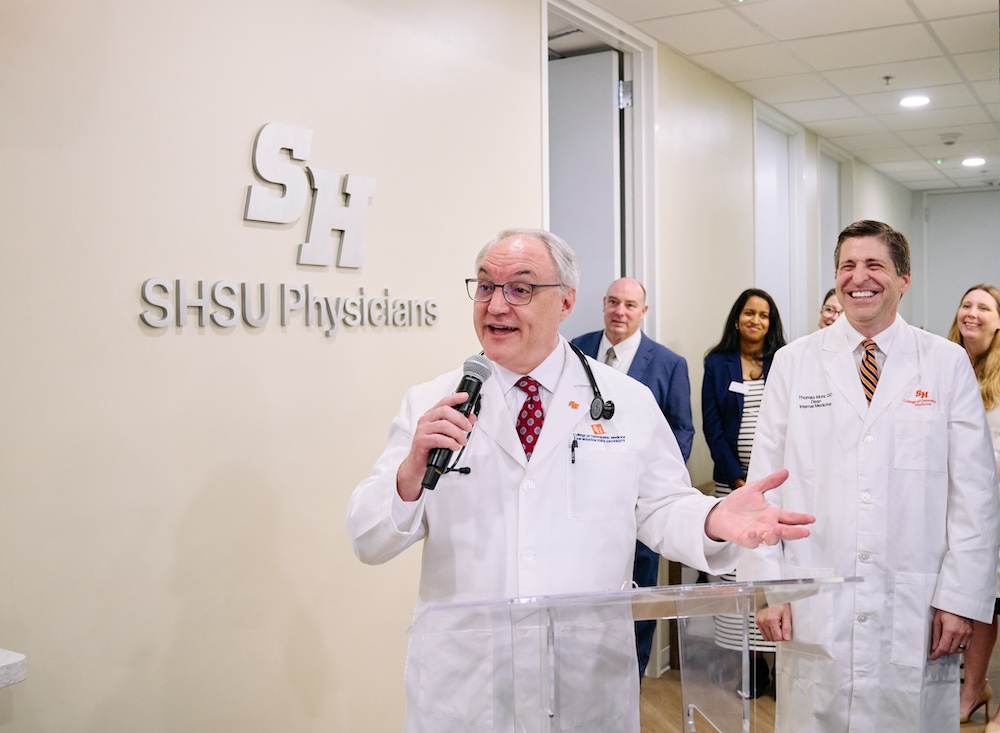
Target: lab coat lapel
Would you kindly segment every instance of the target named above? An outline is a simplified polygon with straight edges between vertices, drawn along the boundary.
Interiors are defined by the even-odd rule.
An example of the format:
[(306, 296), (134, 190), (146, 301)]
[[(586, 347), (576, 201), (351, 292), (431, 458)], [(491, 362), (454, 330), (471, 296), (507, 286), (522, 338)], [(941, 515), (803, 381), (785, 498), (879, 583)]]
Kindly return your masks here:
[(593, 392), (582, 366), (576, 355), (567, 349), (566, 362), (551, 401), (546, 410), (543, 427), (536, 447), (533, 452), (531, 465), (538, 465), (551, 453), (560, 449), (569, 450), (571, 439), (568, 434), (585, 418), (589, 419), (589, 407), (593, 399)]
[(868, 421), (871, 422), (875, 420), (892, 405), (897, 403), (902, 392), (918, 373), (917, 349), (914, 334), (902, 318), (897, 316), (898, 323), (891, 354), (887, 355), (869, 410)]
[(853, 349), (856, 344), (850, 344), (847, 332), (835, 323), (826, 329), (823, 335), (822, 354), (824, 368), (829, 378), (844, 399), (856, 412), (863, 422), (868, 417), (869, 409), (860, 380), (858, 368), (853, 355)]
[(516, 432), (515, 423), (510, 414), (498, 379), (490, 379), (485, 382), (482, 389), (482, 407), (474, 430), (480, 430), (516, 461), (523, 466), (527, 465), (527, 460), (522, 446)]

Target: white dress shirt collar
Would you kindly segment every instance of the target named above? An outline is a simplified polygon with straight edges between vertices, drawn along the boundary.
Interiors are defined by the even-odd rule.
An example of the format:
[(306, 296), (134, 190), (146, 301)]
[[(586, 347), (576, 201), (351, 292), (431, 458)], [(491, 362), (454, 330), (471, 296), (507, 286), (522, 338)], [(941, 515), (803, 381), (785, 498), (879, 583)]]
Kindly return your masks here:
[(602, 336), (597, 354), (597, 360), (604, 363), (608, 348), (614, 347), (617, 362), (615, 368), (624, 373), (628, 373), (641, 342), (642, 334), (640, 329), (628, 337), (617, 344), (612, 345), (608, 339), (606, 331), (602, 333)]

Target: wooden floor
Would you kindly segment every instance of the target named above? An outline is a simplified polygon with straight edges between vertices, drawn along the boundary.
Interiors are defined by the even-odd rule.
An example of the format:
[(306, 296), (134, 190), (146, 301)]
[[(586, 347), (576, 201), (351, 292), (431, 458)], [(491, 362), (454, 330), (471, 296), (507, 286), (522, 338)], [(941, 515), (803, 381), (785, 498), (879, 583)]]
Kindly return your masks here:
[[(643, 678), (640, 701), (641, 733), (688, 733), (682, 726), (679, 671), (669, 670), (658, 678)], [(751, 701), (752, 717), (753, 722), (751, 729), (754, 733), (774, 733), (774, 700), (767, 695)], [(714, 726), (704, 727), (704, 731), (714, 731)], [(698, 733), (703, 730), (702, 726), (697, 726)]]
[[(642, 733), (688, 733), (682, 726), (679, 671), (669, 670), (658, 678), (645, 677), (642, 682), (640, 709)], [(774, 700), (767, 695), (752, 701), (752, 715), (751, 732), (756, 733), (774, 733)], [(987, 720), (981, 707), (968, 723), (961, 725), (961, 733), (983, 733)], [(1000, 650), (995, 650), (990, 664), (989, 677), (994, 680), (1000, 679)], [(714, 731), (714, 726), (708, 725), (704, 726), (698, 725), (696, 729), (698, 733)], [(995, 697), (989, 708), (992, 715), (1000, 702)]]

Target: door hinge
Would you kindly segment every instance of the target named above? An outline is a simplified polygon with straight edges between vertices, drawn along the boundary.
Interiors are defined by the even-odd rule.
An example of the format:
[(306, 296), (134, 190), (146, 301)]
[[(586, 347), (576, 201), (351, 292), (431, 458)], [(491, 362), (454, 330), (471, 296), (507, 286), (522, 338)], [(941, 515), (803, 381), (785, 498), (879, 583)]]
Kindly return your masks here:
[(618, 101), (619, 109), (631, 108), (633, 104), (632, 91), (632, 81), (619, 81), (618, 86)]

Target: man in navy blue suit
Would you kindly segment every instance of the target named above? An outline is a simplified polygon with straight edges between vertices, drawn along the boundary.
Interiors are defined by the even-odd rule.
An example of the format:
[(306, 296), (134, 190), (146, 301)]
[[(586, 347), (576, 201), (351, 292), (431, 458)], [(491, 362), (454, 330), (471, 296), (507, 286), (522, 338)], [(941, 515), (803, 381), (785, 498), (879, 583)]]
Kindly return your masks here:
[[(640, 325), (648, 309), (645, 299), (645, 289), (638, 281), (630, 278), (621, 278), (611, 284), (603, 300), (605, 329), (580, 336), (572, 341), (586, 354), (627, 374), (649, 387), (669, 424), (685, 461), (689, 459), (694, 434), (687, 363), (683, 358), (648, 337), (640, 331)], [(633, 578), (640, 587), (656, 586), (658, 577), (659, 554), (637, 541)], [(643, 675), (649, 659), (656, 621), (642, 621), (635, 623), (640, 680)]]

